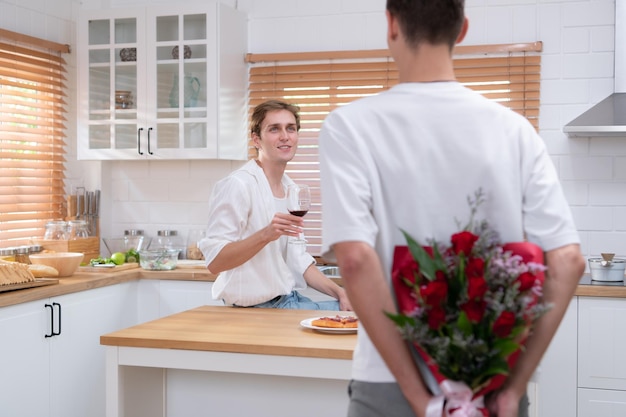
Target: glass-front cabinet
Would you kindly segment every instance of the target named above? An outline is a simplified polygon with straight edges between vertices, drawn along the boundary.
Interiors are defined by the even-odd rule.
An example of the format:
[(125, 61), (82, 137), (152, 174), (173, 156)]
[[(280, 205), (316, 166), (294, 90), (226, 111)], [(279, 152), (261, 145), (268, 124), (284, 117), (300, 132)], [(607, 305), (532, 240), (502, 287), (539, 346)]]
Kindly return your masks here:
[(245, 62), (247, 27), (245, 15), (225, 5), (208, 2), (197, 6), (183, 5), (175, 8), (117, 9), (84, 11), (79, 19), (78, 40), (79, 107), (78, 126), (78, 159), (247, 159), (246, 106), (247, 71)]

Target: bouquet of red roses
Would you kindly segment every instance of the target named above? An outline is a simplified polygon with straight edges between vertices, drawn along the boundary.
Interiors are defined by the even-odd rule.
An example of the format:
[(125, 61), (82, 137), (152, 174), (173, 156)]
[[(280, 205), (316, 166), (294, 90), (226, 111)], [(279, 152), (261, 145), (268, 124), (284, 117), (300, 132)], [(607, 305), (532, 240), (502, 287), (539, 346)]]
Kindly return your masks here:
[(479, 189), (474, 200), (468, 199), (472, 210), (470, 221), (464, 229), (452, 235), (449, 243), (445, 244), (434, 241), (424, 248), (403, 230), (408, 246), (399, 246), (395, 248), (392, 278), (399, 314), (387, 314), (395, 323), (405, 339), (412, 343), (438, 382), (447, 400), (446, 409), (449, 414), (463, 408), (466, 412), (453, 415), (488, 416), (482, 401), (484, 395), (501, 386), (514, 364), (533, 323), (550, 307), (540, 302), (544, 277), (543, 251), (537, 246), (527, 242), (501, 244), (497, 234), (486, 221), (474, 222), (473, 218), (482, 199), (482, 193)]

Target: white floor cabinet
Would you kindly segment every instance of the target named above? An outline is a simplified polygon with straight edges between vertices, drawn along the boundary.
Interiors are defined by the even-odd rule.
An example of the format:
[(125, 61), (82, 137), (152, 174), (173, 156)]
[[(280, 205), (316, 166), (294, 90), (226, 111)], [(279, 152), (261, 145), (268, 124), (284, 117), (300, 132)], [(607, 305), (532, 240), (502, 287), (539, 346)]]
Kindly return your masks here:
[(128, 292), (132, 291), (133, 283), (127, 283), (31, 302), (2, 309), (0, 319), (0, 333), (2, 337), (0, 344), (0, 395), (0, 415), (15, 417), (103, 417), (105, 405), (104, 374), (105, 365), (104, 349), (99, 343), (100, 335), (132, 324), (136, 321), (135, 306), (126, 303)]

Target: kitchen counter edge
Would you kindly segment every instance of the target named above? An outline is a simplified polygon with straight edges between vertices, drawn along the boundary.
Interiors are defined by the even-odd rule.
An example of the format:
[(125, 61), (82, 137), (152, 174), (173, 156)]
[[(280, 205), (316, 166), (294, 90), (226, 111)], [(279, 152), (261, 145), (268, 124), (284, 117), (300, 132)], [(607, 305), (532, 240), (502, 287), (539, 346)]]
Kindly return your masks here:
[[(98, 288), (141, 279), (196, 281), (214, 282), (217, 276), (201, 269), (177, 269), (169, 271), (150, 271), (138, 268), (128, 270), (108, 272), (99, 271), (95, 272), (78, 272), (70, 277), (58, 279), (59, 283), (51, 285), (19, 290), (0, 292), (0, 308), (19, 304)], [(341, 285), (341, 279), (330, 278), (336, 282)]]

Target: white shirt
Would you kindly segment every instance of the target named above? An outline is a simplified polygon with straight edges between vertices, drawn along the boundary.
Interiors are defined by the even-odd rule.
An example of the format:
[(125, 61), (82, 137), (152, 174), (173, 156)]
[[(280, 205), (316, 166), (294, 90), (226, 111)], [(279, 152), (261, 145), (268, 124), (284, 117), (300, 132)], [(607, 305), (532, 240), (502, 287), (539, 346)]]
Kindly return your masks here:
[[(280, 211), (287, 212), (284, 200), (274, 198), (263, 170), (252, 160), (217, 183), (213, 189), (209, 204), (209, 220), (206, 237), (198, 243), (202, 251), (207, 265), (211, 263), (226, 244), (244, 239), (268, 225), (277, 211), (277, 205), (281, 206)], [(311, 255), (303, 251), (299, 245), (287, 245), (287, 236), (282, 237), (269, 243), (250, 260), (238, 267), (220, 273), (212, 288), (213, 299), (222, 299), (228, 304), (235, 304), (241, 306), (251, 306), (270, 300), (276, 296), (288, 294), (293, 290), (307, 288), (303, 275), (304, 271), (315, 262)], [(285, 174), (282, 179), (283, 188), (294, 182)]]
[[(360, 100), (332, 112), (325, 121), (319, 137), (323, 210), (322, 254), (333, 261), (332, 245), (344, 241), (361, 241), (371, 245), (380, 257), (386, 276), (390, 280), (394, 246), (407, 245), (399, 229), (403, 229), (424, 245), (429, 238), (447, 243), (451, 234), (460, 231), (469, 219), (470, 211), (466, 199), (482, 186), (487, 198), (477, 214), (477, 219), (487, 219), (499, 233), (503, 242), (523, 241), (524, 235), (547, 251), (568, 244), (580, 242), (568, 205), (564, 197), (555, 169), (541, 139), (526, 119), (501, 105), (490, 101), (455, 82), (436, 83), (402, 83), (379, 95)], [(359, 331), (353, 364), (353, 377), (359, 380), (377, 382), (394, 381), (393, 377), (364, 331)]]

